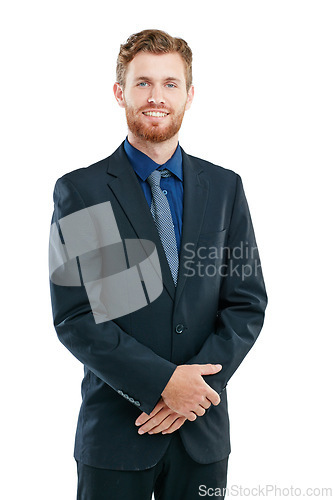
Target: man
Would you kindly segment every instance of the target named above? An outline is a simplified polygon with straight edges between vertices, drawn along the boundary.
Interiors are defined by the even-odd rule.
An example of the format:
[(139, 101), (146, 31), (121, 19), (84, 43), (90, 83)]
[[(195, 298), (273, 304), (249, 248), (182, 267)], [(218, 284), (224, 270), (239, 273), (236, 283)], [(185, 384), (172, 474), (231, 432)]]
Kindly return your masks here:
[(149, 500), (154, 492), (156, 500), (192, 500), (214, 492), (222, 497), (226, 482), (228, 456), (230, 452), (226, 384), (254, 343), (263, 324), (266, 296), (252, 224), (240, 177), (233, 172), (186, 154), (178, 145), (178, 134), (185, 111), (191, 106), (194, 93), (192, 82), (192, 53), (186, 42), (158, 30), (145, 30), (130, 37), (120, 49), (114, 93), (118, 103), (125, 110), (129, 136), (111, 156), (89, 167), (68, 173), (57, 181), (54, 193), (55, 205), (50, 244), (51, 293), (55, 328), (61, 342), (84, 364), (83, 397), (76, 435), (75, 452), (78, 468), (78, 500)]

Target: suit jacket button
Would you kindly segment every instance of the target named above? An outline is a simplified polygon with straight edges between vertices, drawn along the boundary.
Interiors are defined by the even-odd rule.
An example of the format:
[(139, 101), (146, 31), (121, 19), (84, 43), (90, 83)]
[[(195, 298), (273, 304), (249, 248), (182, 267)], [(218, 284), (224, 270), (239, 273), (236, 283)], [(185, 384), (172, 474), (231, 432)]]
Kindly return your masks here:
[(175, 329), (176, 333), (179, 334), (183, 333), (185, 327), (183, 326), (185, 325), (179, 324), (178, 324)]

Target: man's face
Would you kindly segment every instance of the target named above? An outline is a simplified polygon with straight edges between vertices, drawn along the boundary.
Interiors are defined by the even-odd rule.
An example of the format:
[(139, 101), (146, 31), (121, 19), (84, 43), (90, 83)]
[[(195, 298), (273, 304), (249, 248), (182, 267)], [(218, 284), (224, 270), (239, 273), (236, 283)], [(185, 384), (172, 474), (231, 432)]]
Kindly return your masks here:
[(158, 54), (139, 52), (129, 64), (127, 68), (125, 86), (124, 90), (116, 83), (113, 89), (119, 104), (125, 108), (127, 122), (129, 130), (137, 137), (153, 143), (159, 143), (170, 139), (176, 135), (180, 129), (185, 111), (190, 107), (193, 97), (193, 86), (187, 93), (186, 89), (185, 68), (184, 63), (180, 55), (176, 53)]

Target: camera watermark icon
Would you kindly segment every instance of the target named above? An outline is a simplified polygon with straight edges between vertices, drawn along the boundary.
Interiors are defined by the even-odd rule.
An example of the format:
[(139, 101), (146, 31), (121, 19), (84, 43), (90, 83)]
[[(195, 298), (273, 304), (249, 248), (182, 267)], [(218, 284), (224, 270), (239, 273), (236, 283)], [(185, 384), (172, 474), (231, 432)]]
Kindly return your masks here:
[(143, 308), (158, 298), (163, 290), (162, 275), (157, 251), (153, 242), (143, 239), (128, 239), (122, 240), (110, 202), (105, 202), (75, 212), (58, 220), (51, 225), (49, 249), (49, 267), (50, 279), (55, 285), (70, 287), (85, 287), (96, 324), (115, 319)]

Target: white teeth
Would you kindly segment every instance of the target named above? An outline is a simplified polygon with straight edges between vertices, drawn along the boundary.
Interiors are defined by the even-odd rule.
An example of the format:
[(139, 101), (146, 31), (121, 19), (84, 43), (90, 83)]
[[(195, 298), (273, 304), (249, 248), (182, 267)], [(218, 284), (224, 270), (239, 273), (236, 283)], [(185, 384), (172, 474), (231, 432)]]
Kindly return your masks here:
[(161, 117), (167, 116), (167, 113), (159, 112), (155, 112), (150, 111), (142, 113), (146, 115), (146, 116)]

